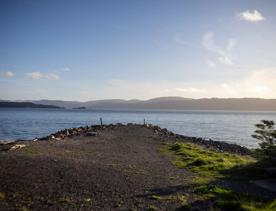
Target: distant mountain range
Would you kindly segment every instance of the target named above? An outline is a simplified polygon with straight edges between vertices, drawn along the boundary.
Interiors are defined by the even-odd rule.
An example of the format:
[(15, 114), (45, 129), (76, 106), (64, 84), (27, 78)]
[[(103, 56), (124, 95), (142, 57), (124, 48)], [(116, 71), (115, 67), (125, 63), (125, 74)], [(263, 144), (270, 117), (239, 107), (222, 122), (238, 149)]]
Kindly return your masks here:
[(88, 109), (107, 109), (105, 110), (116, 109), (133, 109), (131, 110), (140, 109), (149, 109), (153, 110), (157, 109), (180, 110), (229, 110), (252, 111), (276, 111), (276, 99), (247, 98), (208, 98), (196, 99), (177, 97), (161, 97), (148, 100), (127, 100), (117, 99), (99, 100), (83, 102), (75, 101), (49, 100), (45, 100), (29, 101), (35, 104), (61, 107), (69, 109), (78, 108), (82, 107)]
[(54, 105), (46, 105), (38, 104), (30, 102), (16, 102), (6, 101), (0, 100), (0, 108), (62, 108)]

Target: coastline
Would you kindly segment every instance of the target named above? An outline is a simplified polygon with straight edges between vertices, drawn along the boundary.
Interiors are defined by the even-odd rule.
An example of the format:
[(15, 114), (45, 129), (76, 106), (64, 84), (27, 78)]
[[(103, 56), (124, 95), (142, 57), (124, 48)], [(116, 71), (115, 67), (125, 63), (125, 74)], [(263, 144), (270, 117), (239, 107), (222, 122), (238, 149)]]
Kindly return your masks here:
[[(252, 153), (251, 149), (241, 146), (237, 144), (229, 143), (221, 141), (215, 141), (211, 139), (206, 139), (199, 137), (195, 137), (182, 135), (174, 133), (165, 128), (161, 128), (160, 126), (149, 124), (138, 124), (130, 123), (126, 124), (118, 123), (117, 124), (99, 125), (95, 125), (72, 128), (66, 128), (64, 129), (40, 138), (36, 138), (32, 140), (20, 140), (0, 142), (0, 151), (5, 149), (6, 150), (11, 147), (17, 144), (25, 142), (27, 143), (33, 141), (60, 141), (66, 138), (71, 138), (75, 136), (90, 136), (88, 135), (95, 136), (98, 131), (109, 128), (114, 128), (122, 126), (126, 127), (129, 126), (139, 126), (148, 128), (154, 131), (154, 133), (158, 135), (162, 140), (168, 138), (171, 140), (183, 142), (189, 142), (197, 144), (206, 146), (206, 147), (214, 149), (219, 152), (227, 152), (239, 154), (244, 155), (251, 155)], [(91, 135), (91, 132), (96, 133)]]
[[(246, 176), (247, 168), (256, 161), (250, 154), (250, 150), (240, 146), (206, 140), (199, 138), (181, 136), (173, 133), (167, 129), (152, 125), (126, 124), (128, 125), (118, 124), (114, 125), (98, 125), (66, 129), (41, 138), (30, 141), (20, 141), (0, 145), (0, 206), (0, 210), (154, 210), (212, 210), (232, 210), (234, 205), (237, 211), (243, 204), (253, 207), (252, 210), (259, 206), (266, 208), (276, 205), (273, 201), (276, 193), (258, 186), (250, 182), (253, 178), (249, 171), (249, 179), (235, 180), (236, 175)], [(225, 203), (232, 204), (228, 209), (220, 204), (221, 200)], [(223, 198), (223, 193), (227, 193), (227, 199)]]

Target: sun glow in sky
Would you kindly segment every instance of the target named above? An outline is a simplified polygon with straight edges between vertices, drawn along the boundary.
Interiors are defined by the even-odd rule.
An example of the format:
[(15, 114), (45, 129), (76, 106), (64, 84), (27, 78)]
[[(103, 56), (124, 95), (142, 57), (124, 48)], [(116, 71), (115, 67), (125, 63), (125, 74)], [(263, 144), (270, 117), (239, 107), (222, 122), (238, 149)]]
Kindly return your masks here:
[(211, 0), (150, 0), (115, 0), (45, 0), (0, 0), (0, 99), (17, 100), (37, 99), (88, 100), (113, 98), (131, 99), (135, 98), (146, 99), (163, 96), (178, 96), (194, 98), (211, 97), (251, 97), (276, 98), (276, 0)]

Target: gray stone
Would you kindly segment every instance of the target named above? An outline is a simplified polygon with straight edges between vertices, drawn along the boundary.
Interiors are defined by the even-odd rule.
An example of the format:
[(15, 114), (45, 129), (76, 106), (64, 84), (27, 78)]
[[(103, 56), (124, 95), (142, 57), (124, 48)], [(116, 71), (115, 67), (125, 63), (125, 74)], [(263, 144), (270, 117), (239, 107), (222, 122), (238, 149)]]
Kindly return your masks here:
[(97, 136), (97, 132), (91, 131), (92, 132), (87, 132), (86, 131), (85, 136)]
[(26, 147), (26, 145), (24, 144), (16, 144), (9, 149), (11, 150), (15, 150), (20, 149)]

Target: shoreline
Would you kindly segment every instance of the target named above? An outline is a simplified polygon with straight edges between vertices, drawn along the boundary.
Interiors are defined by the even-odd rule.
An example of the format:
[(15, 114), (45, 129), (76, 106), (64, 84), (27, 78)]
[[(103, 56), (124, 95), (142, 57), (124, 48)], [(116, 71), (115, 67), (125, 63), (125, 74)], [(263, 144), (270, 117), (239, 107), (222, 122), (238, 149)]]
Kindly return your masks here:
[[(276, 193), (251, 183), (251, 179), (258, 182), (259, 177), (254, 178), (252, 174), (244, 174), (251, 163), (255, 162), (254, 157), (250, 156), (251, 151), (238, 145), (234, 145), (178, 135), (166, 129), (158, 126), (145, 124), (117, 124), (115, 125), (98, 125), (66, 129), (32, 141), (18, 141), (14, 143), (0, 145), (0, 175), (0, 210), (130, 210), (187, 210), (187, 206), (196, 210), (213, 210), (207, 208), (222, 200), (237, 207), (249, 204), (253, 207), (264, 207), (271, 206)], [(208, 198), (209, 194), (214, 194), (215, 198)], [(224, 193), (228, 194), (226, 199), (222, 197)], [(201, 192), (204, 188), (208, 192)]]
[(39, 141), (61, 141), (67, 138), (82, 136), (97, 136), (98, 132), (104, 129), (111, 128), (115, 128), (121, 126), (125, 127), (134, 125), (148, 128), (154, 131), (154, 133), (158, 135), (161, 139), (174, 139), (174, 141), (185, 142), (189, 142), (200, 145), (203, 145), (208, 148), (211, 148), (219, 152), (226, 152), (238, 154), (243, 155), (252, 155), (252, 150), (243, 146), (236, 144), (220, 141), (215, 141), (211, 139), (205, 139), (201, 137), (195, 137), (182, 135), (174, 133), (166, 128), (161, 128), (160, 126), (149, 124), (138, 124), (130, 123), (126, 124), (118, 123), (117, 124), (99, 125), (90, 125), (73, 128), (67, 128), (48, 135), (48, 136), (37, 138), (30, 140), (26, 140), (4, 141), (5, 142), (0, 141), (0, 151), (8, 150), (17, 144), (24, 143)]

